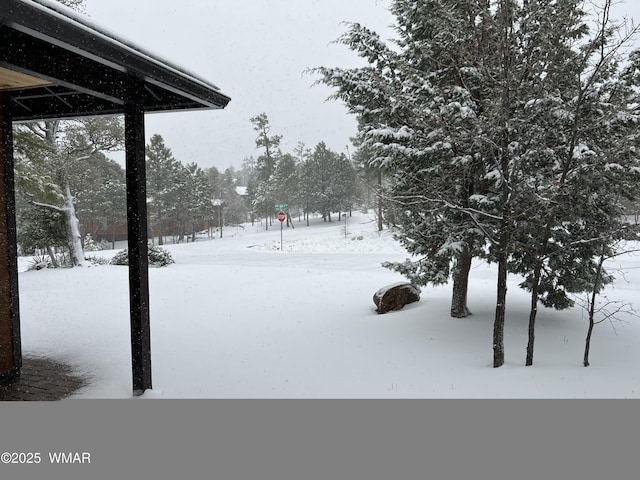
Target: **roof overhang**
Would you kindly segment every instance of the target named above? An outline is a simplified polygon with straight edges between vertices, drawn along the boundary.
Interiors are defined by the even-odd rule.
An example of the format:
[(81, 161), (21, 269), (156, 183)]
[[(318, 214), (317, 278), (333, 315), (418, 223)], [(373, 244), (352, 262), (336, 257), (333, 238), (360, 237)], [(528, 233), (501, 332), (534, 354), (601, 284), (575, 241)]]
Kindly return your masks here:
[(69, 9), (49, 0), (4, 0), (0, 14), (0, 92), (12, 98), (12, 117), (17, 121), (124, 113), (126, 103), (135, 103), (147, 112), (179, 110), (222, 109), (231, 101), (218, 87), (100, 28)]

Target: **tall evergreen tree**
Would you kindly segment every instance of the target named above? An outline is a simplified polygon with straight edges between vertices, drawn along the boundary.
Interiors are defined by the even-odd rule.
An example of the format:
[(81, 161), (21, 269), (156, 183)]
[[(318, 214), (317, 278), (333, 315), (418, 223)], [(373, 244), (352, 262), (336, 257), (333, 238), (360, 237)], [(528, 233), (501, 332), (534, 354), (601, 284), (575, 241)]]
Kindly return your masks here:
[(103, 230), (110, 226), (112, 245), (115, 241), (114, 230), (119, 226), (126, 225), (126, 186), (124, 169), (116, 162), (101, 154), (95, 156), (92, 162), (88, 164), (83, 177), (82, 187), (76, 197), (78, 205), (78, 215), (81, 220), (81, 230), (95, 238), (98, 230)]
[(271, 128), (267, 113), (262, 113), (250, 119), (253, 124), (257, 135), (255, 142), (257, 148), (264, 149), (264, 155), (261, 156), (256, 167), (259, 171), (262, 179), (268, 179), (274, 174), (276, 165), (277, 157), (279, 154), (279, 147), (282, 136), (278, 135), (271, 135)]
[(360, 181), (364, 189), (364, 198), (366, 207), (375, 207), (377, 218), (377, 223), (378, 231), (383, 231), (385, 222), (385, 211), (389, 213), (389, 218), (387, 219), (391, 224), (393, 218), (391, 205), (387, 200), (388, 196), (387, 191), (387, 182), (385, 180), (389, 173), (384, 167), (377, 166), (373, 161), (375, 156), (370, 149), (359, 144), (353, 156), (353, 163)]
[(225, 202), (224, 213), (224, 217), (225, 223), (234, 224), (240, 224), (248, 221), (248, 209), (245, 201), (238, 192), (236, 187), (240, 186), (244, 187), (246, 184), (238, 184), (238, 172), (232, 167), (228, 167), (223, 173), (221, 177), (222, 181), (222, 198)]
[(210, 192), (208, 180), (204, 171), (194, 161), (182, 167), (180, 176), (182, 180), (180, 189), (177, 201), (179, 206), (177, 213), (176, 224), (178, 231), (179, 242), (183, 240), (184, 234), (190, 233), (193, 242), (196, 238), (196, 233), (206, 225), (206, 220), (210, 215), (212, 209)]
[(268, 228), (270, 222), (273, 216), (275, 202), (273, 194), (273, 188), (271, 181), (273, 175), (276, 169), (278, 159), (281, 154), (279, 147), (281, 139), (281, 135), (272, 135), (270, 123), (266, 113), (262, 113), (250, 119), (254, 126), (257, 136), (255, 140), (256, 148), (260, 149), (264, 149), (264, 153), (257, 158), (253, 167), (256, 177), (250, 182), (249, 189), (253, 206), (255, 212), (265, 217), (265, 228)]
[(341, 40), (368, 61), (369, 66), (352, 70), (319, 68), (323, 82), (336, 88), (335, 98), (343, 100), (360, 119), (362, 144), (376, 154), (378, 165), (392, 168), (391, 198), (401, 206), (399, 238), (417, 259), (390, 265), (418, 284), (444, 283), (453, 275), (452, 316), (466, 315), (466, 280), (473, 255), (498, 262), (497, 295), (494, 328), (494, 367), (504, 363), (504, 329), (508, 272), (516, 272), (528, 278), (522, 286), (532, 291), (531, 334), (537, 302), (561, 308), (571, 305), (566, 294), (590, 286), (596, 267), (593, 254), (622, 230), (619, 218), (622, 193), (635, 190), (638, 180), (636, 112), (629, 109), (631, 89), (620, 75), (616, 54), (622, 42), (614, 39), (616, 29), (607, 16), (611, 1), (606, 1), (600, 16), (600, 28), (590, 33), (580, 1), (450, 0), (408, 1), (396, 0), (391, 8), (397, 19), (398, 38), (395, 49), (386, 45), (378, 36), (360, 25), (353, 25)]
[(361, 145), (371, 153), (369, 164), (390, 172), (391, 184), (389, 199), (398, 205), (397, 237), (412, 255), (421, 259), (386, 265), (401, 272), (418, 285), (446, 283), (452, 274), (454, 280), (451, 313), (455, 317), (467, 316), (467, 279), (473, 255), (483, 255), (484, 240), (476, 220), (463, 212), (469, 208), (469, 198), (485, 189), (483, 157), (488, 149), (483, 143), (478, 116), (483, 89), (478, 66), (482, 64), (482, 48), (488, 48), (492, 23), (485, 20), (489, 9), (472, 2), (438, 1), (419, 2), (399, 1), (393, 3), (392, 11), (398, 20), (396, 49), (386, 45), (377, 34), (358, 24), (353, 24), (340, 40), (368, 61), (369, 66), (352, 70), (321, 68), (322, 81), (336, 88), (335, 98), (342, 99), (359, 118)]
[(299, 190), (299, 183), (298, 166), (295, 157), (290, 154), (282, 154), (279, 159), (274, 174), (272, 188), (274, 199), (277, 203), (289, 205), (289, 210), (286, 218), (287, 226), (292, 226), (290, 214), (291, 209), (298, 196)]
[(337, 210), (336, 206), (337, 198), (335, 194), (334, 187), (335, 175), (334, 171), (337, 160), (337, 154), (328, 148), (323, 141), (316, 146), (307, 163), (305, 171), (305, 178), (309, 211), (320, 213), (325, 221), (332, 221), (331, 213)]
[(147, 164), (147, 186), (150, 223), (154, 232), (158, 237), (158, 243), (163, 245), (165, 236), (170, 235), (176, 237), (178, 241), (183, 241), (185, 234), (189, 234), (193, 240), (198, 230), (206, 227), (207, 220), (211, 215), (212, 208), (211, 201), (213, 197), (211, 182), (216, 180), (219, 174), (216, 169), (210, 169), (206, 172), (195, 163), (184, 165), (175, 158), (170, 150), (165, 144), (162, 136), (155, 134), (151, 138), (146, 150)]
[(298, 187), (297, 196), (297, 202), (304, 212), (304, 215), (306, 219), (307, 226), (309, 226), (313, 186), (310, 180), (311, 164), (310, 160), (312, 152), (301, 142), (299, 142), (294, 152), (297, 162)]
[(146, 147), (147, 169), (147, 186), (150, 224), (152, 230), (158, 237), (158, 245), (164, 245), (164, 236), (172, 232), (170, 221), (175, 218), (175, 211), (178, 207), (178, 198), (181, 190), (185, 185), (179, 181), (183, 172), (183, 167), (174, 157), (171, 151), (165, 144), (161, 135), (155, 134), (150, 138), (150, 142)]
[[(596, 257), (609, 253), (611, 246), (629, 230), (623, 223), (623, 200), (632, 197), (638, 178), (633, 173), (638, 158), (632, 152), (637, 146), (637, 120), (627, 106), (632, 104), (633, 87), (626, 82), (618, 65), (625, 34), (609, 19), (610, 2), (604, 2), (593, 31), (588, 31), (585, 12), (581, 10), (582, 2), (570, 1), (550, 5), (546, 2), (532, 1), (523, 8), (521, 26), (522, 52), (535, 52), (528, 57), (541, 57), (535, 62), (528, 60), (530, 74), (538, 81), (528, 87), (529, 97), (523, 102), (521, 135), (529, 140), (528, 148), (522, 149), (522, 164), (528, 183), (529, 211), (523, 210), (518, 224), (520, 252), (515, 249), (510, 270), (524, 274), (526, 279), (522, 286), (532, 292), (526, 365), (532, 365), (537, 303), (561, 309), (574, 304), (568, 294), (586, 291), (598, 273), (600, 288), (613, 279), (605, 272), (601, 272)], [(530, 211), (547, 213), (531, 216)]]

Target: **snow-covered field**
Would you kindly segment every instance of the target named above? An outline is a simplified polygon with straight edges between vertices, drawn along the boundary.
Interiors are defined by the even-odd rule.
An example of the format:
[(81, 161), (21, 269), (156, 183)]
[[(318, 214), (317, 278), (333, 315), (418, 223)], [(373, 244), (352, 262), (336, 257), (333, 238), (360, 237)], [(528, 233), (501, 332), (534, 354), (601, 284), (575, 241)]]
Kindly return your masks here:
[[(495, 267), (477, 263), (471, 273), (469, 304), (474, 314), (462, 320), (449, 317), (450, 286), (423, 288), (421, 301), (385, 315), (376, 314), (372, 296), (381, 287), (405, 279), (379, 265), (386, 260), (403, 260), (406, 255), (387, 230), (379, 234), (373, 214), (354, 213), (345, 228), (344, 222), (324, 223), (317, 217), (309, 228), (303, 222), (283, 231), (284, 249), (280, 250), (280, 227), (276, 224), (266, 232), (263, 225), (224, 228), (223, 237), (165, 246), (177, 262), (169, 267), (150, 269), (153, 389), (141, 398), (635, 398), (640, 398), (640, 319), (620, 314), (620, 321), (597, 324), (592, 343), (590, 368), (581, 366), (588, 321), (580, 307), (560, 312), (541, 308), (538, 318), (534, 366), (524, 367), (529, 297), (517, 287), (518, 279), (511, 276), (505, 335), (506, 365), (492, 369), (492, 332), (495, 303)], [(127, 268), (114, 266), (26, 271), (30, 259), (21, 259), (20, 288), (23, 349), (25, 355), (51, 357), (71, 364), (77, 371), (90, 377), (90, 384), (75, 396), (82, 398), (126, 398), (132, 395)], [(617, 284), (606, 292), (610, 299), (637, 302), (640, 285), (640, 256), (626, 256), (615, 261), (621, 268)], [(105, 251), (90, 254), (108, 258), (117, 252)]]

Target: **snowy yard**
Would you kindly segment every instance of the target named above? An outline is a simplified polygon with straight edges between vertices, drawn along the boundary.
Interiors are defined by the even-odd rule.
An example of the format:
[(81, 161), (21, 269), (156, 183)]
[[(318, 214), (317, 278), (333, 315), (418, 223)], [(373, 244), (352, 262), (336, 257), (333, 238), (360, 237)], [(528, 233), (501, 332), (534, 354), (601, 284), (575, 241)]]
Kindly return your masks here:
[[(203, 239), (197, 242), (165, 246), (177, 261), (172, 266), (150, 270), (153, 390), (143, 396), (149, 398), (636, 398), (640, 396), (640, 320), (630, 316), (596, 326), (591, 351), (591, 367), (581, 366), (588, 321), (579, 307), (567, 311), (539, 310), (534, 366), (524, 367), (529, 296), (517, 287), (518, 279), (511, 276), (505, 335), (506, 364), (498, 369), (492, 368), (492, 333), (495, 302), (495, 267), (476, 263), (470, 276), (469, 305), (474, 314), (462, 320), (449, 317), (450, 286), (422, 288), (422, 299), (398, 312), (376, 315), (372, 295), (382, 286), (404, 280), (400, 275), (379, 266), (385, 260), (403, 260), (406, 256), (387, 231), (378, 234), (373, 214), (354, 213), (347, 225), (314, 219), (310, 227), (296, 221), (294, 230), (284, 228), (284, 249), (280, 252), (280, 229), (278, 224), (265, 231), (262, 225), (224, 228), (223, 238)], [(131, 370), (127, 268), (113, 266), (25, 271), (30, 259), (21, 259), (20, 288), (23, 349), (25, 355), (46, 356), (69, 363), (90, 378), (90, 385), (75, 395), (82, 398), (131, 398)], [(637, 301), (640, 284), (640, 256), (628, 256), (615, 261), (622, 268), (619, 281), (606, 292), (610, 298)], [(90, 253), (109, 258), (116, 251)]]

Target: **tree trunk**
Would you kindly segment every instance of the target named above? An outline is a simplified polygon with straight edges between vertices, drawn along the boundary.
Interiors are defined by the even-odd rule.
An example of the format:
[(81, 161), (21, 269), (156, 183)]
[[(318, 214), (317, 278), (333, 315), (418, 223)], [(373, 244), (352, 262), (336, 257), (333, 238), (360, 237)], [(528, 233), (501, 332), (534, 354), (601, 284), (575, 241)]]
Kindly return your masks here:
[(163, 224), (162, 211), (160, 207), (158, 210), (158, 218), (157, 229), (156, 229), (158, 233), (158, 245), (162, 246), (163, 244), (164, 246)]
[(585, 344), (585, 348), (583, 361), (583, 365), (586, 367), (590, 366), (589, 359), (590, 345), (594, 324), (593, 318), (594, 317), (590, 316), (589, 321), (589, 326)]
[(453, 272), (453, 288), (450, 315), (455, 318), (463, 318), (472, 315), (467, 304), (468, 279), (472, 261), (472, 256), (469, 249), (466, 246), (459, 256), (456, 261), (456, 265)]
[(69, 185), (65, 185), (65, 195), (66, 197), (64, 209), (65, 221), (71, 261), (74, 266), (83, 266), (85, 263), (84, 255), (79, 228), (79, 221), (75, 213), (75, 209)]
[(507, 234), (505, 230), (501, 236), (498, 257), (498, 269), (497, 292), (497, 298), (493, 334), (493, 348), (494, 356), (493, 367), (496, 368), (504, 365), (504, 330), (506, 307), (507, 279), (507, 254), (506, 250), (507, 242)]
[(596, 301), (602, 276), (604, 262), (605, 260), (605, 246), (603, 246), (602, 254), (599, 260), (598, 266), (593, 286), (593, 290), (591, 293), (591, 297), (589, 307), (589, 326), (585, 344), (585, 348), (583, 362), (583, 364), (586, 368), (590, 365), (589, 360), (590, 344), (595, 322), (595, 311)]
[(383, 231), (383, 216), (382, 193), (382, 173), (379, 169), (378, 174), (378, 190), (377, 194), (378, 206), (378, 231)]
[(51, 263), (54, 268), (58, 268), (59, 266), (56, 256), (55, 252), (51, 246), (48, 246), (47, 249)]
[(500, 108), (500, 119), (502, 130), (502, 137), (500, 143), (499, 156), (501, 173), (502, 177), (501, 182), (502, 219), (500, 225), (500, 234), (497, 249), (498, 268), (497, 291), (497, 296), (493, 336), (494, 368), (504, 365), (504, 330), (506, 307), (507, 281), (508, 271), (508, 250), (510, 239), (511, 210), (510, 159), (509, 149), (510, 141), (510, 117), (511, 101), (510, 90), (512, 53), (511, 36), (513, 24), (513, 5), (504, 0), (500, 2), (502, 39), (502, 96)]
[(531, 366), (533, 362), (535, 335), (535, 325), (537, 313), (539, 292), (539, 286), (542, 268), (542, 264), (541, 262), (536, 265), (534, 273), (534, 282), (531, 291), (531, 303), (529, 320), (528, 331), (528, 342), (526, 352), (526, 366)]

